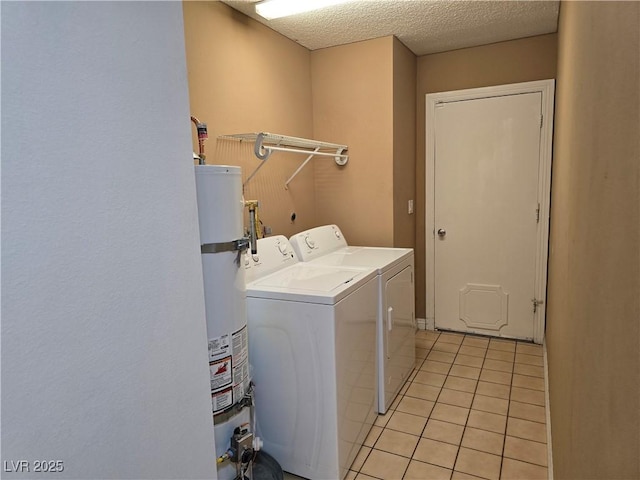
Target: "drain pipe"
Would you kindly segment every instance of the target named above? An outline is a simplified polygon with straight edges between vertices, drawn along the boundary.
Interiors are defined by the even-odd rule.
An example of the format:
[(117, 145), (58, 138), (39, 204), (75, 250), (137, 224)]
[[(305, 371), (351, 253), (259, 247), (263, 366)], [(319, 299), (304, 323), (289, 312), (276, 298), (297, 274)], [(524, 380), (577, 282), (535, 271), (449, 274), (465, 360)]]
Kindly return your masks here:
[(204, 141), (208, 138), (207, 129), (207, 125), (199, 121), (195, 116), (191, 116), (191, 121), (196, 125), (198, 137), (198, 145), (199, 149), (198, 156), (199, 165), (205, 165)]

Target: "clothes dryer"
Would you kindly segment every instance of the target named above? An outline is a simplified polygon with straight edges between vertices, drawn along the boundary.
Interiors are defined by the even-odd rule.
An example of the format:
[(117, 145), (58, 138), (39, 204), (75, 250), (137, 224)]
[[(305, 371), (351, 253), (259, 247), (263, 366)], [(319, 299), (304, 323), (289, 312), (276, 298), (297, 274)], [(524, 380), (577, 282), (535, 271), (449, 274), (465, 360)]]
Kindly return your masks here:
[(276, 236), (258, 240), (258, 255), (245, 254), (244, 261), (247, 283), (247, 311), (249, 338), (249, 349), (255, 393), (256, 430), (264, 442), (264, 447), (280, 464), (285, 471), (310, 479), (343, 479), (361, 447), (375, 420), (377, 407), (376, 376), (376, 359), (377, 283), (375, 269), (299, 263), (286, 236)]
[(363, 247), (349, 246), (340, 229), (335, 225), (327, 225), (301, 232), (291, 237), (290, 242), (300, 261), (316, 265), (371, 267), (376, 269), (378, 286), (377, 345), (378, 411), (383, 415), (390, 406), (415, 366), (415, 339), (416, 323), (415, 318), (414, 257), (413, 250), (408, 248)]

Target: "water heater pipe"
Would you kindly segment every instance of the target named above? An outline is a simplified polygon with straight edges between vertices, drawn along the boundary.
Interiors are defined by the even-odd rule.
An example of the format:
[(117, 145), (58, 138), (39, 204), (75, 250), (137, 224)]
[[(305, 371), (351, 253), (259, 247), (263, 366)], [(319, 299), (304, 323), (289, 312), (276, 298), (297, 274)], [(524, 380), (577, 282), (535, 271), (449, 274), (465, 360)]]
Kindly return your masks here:
[(251, 252), (254, 256), (257, 252), (257, 242), (256, 219), (256, 205), (252, 203), (249, 207), (250, 231), (250, 238)]
[(199, 161), (199, 165), (205, 165), (204, 141), (208, 138), (207, 125), (199, 121), (195, 116), (191, 116), (191, 121), (196, 125), (198, 137), (198, 146), (199, 148), (198, 153)]
[(253, 255), (257, 254), (257, 226), (258, 222), (257, 217), (257, 210), (260, 203), (256, 200), (248, 200), (244, 202), (249, 211), (249, 237), (251, 249), (251, 254)]

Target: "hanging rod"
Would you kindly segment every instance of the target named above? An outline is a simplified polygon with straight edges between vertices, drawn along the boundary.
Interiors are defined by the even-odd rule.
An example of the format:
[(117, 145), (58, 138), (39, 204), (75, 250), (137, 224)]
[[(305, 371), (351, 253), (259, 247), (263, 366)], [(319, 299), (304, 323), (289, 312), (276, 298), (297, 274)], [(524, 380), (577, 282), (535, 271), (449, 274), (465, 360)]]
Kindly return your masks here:
[(348, 160), (348, 154), (342, 153), (348, 150), (347, 146), (343, 145), (307, 139), (264, 132), (258, 133), (248, 133), (242, 134), (222, 135), (217, 138), (242, 141), (250, 141), (254, 142), (254, 153), (262, 162), (249, 176), (242, 186), (246, 186), (265, 163), (274, 151), (306, 154), (308, 156), (298, 168), (285, 183), (285, 189), (290, 183), (314, 156), (326, 156), (333, 157), (336, 163), (341, 166), (346, 164)]

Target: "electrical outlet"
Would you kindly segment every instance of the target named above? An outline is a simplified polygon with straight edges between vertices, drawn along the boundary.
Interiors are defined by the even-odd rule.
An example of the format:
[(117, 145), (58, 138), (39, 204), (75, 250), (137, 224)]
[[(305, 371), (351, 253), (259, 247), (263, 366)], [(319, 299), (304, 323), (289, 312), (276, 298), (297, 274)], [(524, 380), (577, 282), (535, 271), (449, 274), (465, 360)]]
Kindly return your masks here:
[(412, 199), (410, 200), (408, 200), (408, 214), (413, 214), (414, 212), (414, 200)]

